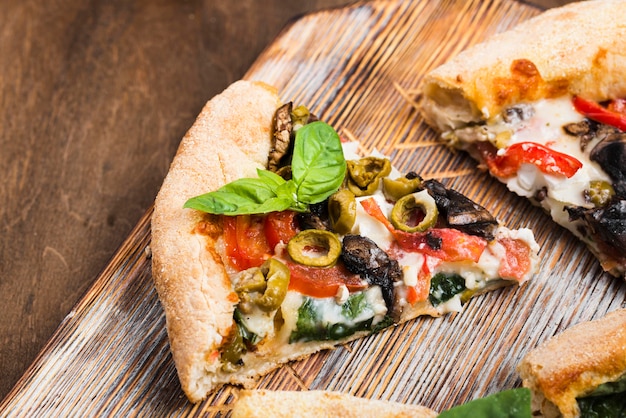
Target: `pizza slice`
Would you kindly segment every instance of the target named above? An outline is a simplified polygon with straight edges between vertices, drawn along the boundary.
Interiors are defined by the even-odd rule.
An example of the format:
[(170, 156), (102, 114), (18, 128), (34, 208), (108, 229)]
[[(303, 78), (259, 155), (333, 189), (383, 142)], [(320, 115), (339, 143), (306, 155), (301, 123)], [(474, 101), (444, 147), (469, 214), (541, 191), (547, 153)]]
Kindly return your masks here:
[(579, 323), (548, 340), (527, 354), (518, 367), (524, 386), (531, 389), (533, 408), (547, 418), (560, 417), (572, 418), (619, 417), (626, 416), (626, 309), (618, 309), (597, 320)]
[(257, 378), (285, 363), (423, 315), (437, 316), (460, 309), (469, 298), (500, 286), (525, 283), (538, 268), (538, 247), (530, 229), (512, 230), (500, 225), (486, 209), (438, 181), (423, 179), (415, 173), (400, 174), (383, 155), (358, 156), (358, 143), (341, 141), (336, 131), (304, 108), (280, 103), (276, 91), (261, 83), (239, 81), (209, 102), (184, 138), (155, 202), (152, 224), (152, 257), (154, 281), (165, 312), (170, 345), (182, 387), (192, 403), (202, 400), (208, 393), (227, 383), (251, 386)]
[(626, 27), (618, 17), (626, 14), (626, 0), (606, 0), (575, 3), (548, 11), (465, 51), (424, 76), (420, 106), (426, 122), (441, 134), (440, 138), (453, 147), (467, 151), (511, 190), (545, 209), (553, 219), (583, 241), (599, 260), (604, 270), (616, 276), (624, 276), (626, 268)]

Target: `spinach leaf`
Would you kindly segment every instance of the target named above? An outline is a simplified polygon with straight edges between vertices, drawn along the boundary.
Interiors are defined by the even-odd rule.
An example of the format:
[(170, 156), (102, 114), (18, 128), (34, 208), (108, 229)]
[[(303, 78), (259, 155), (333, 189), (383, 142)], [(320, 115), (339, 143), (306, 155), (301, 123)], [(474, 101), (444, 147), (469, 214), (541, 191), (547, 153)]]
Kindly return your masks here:
[(464, 418), (468, 417), (479, 418), (531, 418), (531, 394), (529, 389), (525, 388), (519, 388), (504, 391), (457, 406), (445, 411), (438, 415), (438, 418)]
[(342, 315), (346, 318), (353, 320), (367, 307), (367, 303), (364, 292), (362, 292), (351, 295), (341, 307), (342, 311)]
[(438, 273), (432, 277), (429, 293), (429, 300), (434, 307), (449, 300), (456, 295), (462, 292), (466, 289), (465, 284), (465, 279), (459, 275), (454, 273)]
[(287, 180), (268, 170), (257, 170), (258, 178), (247, 178), (239, 179), (227, 184), (215, 191), (191, 198), (184, 204), (184, 208), (190, 208), (213, 214), (222, 214), (231, 216), (246, 214), (260, 214), (288, 209), (301, 212), (306, 211), (309, 204), (322, 202), (339, 188), (345, 175), (346, 166), (340, 138), (333, 128), (320, 120), (306, 125), (297, 130), (292, 161), (292, 180)]
[(297, 186), (297, 193), (298, 201), (311, 204), (323, 201), (337, 190), (343, 181), (347, 166), (344, 158), (340, 138), (334, 129), (327, 124), (320, 121), (316, 121), (305, 125), (296, 131), (296, 136), (292, 164), (292, 176)]
[[(373, 332), (375, 327), (379, 331), (378, 325), (372, 326), (374, 318), (374, 312), (369, 303), (368, 305), (364, 292), (352, 294), (345, 303), (339, 307), (329, 305), (336, 303), (333, 301), (327, 301), (306, 297), (298, 310), (298, 318), (296, 322), (296, 328), (292, 331), (289, 341), (291, 343), (299, 341), (333, 341), (342, 339), (360, 331), (368, 331)], [(337, 308), (340, 310), (339, 320), (334, 322), (324, 319), (323, 310)], [(356, 322), (354, 320), (369, 309), (373, 316), (367, 317), (363, 320)], [(326, 316), (337, 318), (336, 314), (331, 314)]]
[(580, 413), (581, 418), (626, 418), (626, 393), (622, 392), (617, 392), (612, 394), (599, 396), (590, 396), (577, 399), (577, 401), (581, 414)]

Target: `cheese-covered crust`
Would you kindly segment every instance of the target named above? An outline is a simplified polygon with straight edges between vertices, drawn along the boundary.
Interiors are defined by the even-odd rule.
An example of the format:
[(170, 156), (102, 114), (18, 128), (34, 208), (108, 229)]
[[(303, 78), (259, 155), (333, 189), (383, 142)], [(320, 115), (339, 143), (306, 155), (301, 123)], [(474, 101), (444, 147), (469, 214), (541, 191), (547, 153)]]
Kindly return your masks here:
[(497, 115), (508, 105), (569, 94), (580, 95), (588, 99), (597, 101), (626, 96), (626, 25), (618, 16), (626, 16), (626, 0), (590, 0), (551, 9), (517, 26), (467, 50), (426, 75), (423, 86), (422, 110), (429, 124), (441, 131), (446, 131), (473, 121), (486, 120)]
[[(182, 208), (187, 199), (216, 189), (237, 178), (253, 176), (257, 167), (265, 167), (271, 143), (271, 125), (273, 114), (280, 103), (276, 91), (265, 84), (239, 80), (207, 103), (183, 139), (155, 202), (152, 220), (152, 268), (155, 285), (166, 315), (167, 329), (172, 353), (183, 389), (192, 401), (199, 401), (215, 384), (207, 370), (218, 365), (215, 351), (232, 327), (234, 307), (238, 300), (221, 260), (214, 250), (214, 241), (221, 232), (217, 223), (203, 222), (204, 216), (200, 212)], [(204, 226), (205, 231), (197, 231), (198, 226)]]
[(258, 418), (302, 417), (342, 417), (347, 418), (354, 417), (399, 418), (403, 417), (428, 418), (438, 416), (435, 412), (425, 407), (416, 405), (409, 405), (386, 401), (361, 398), (338, 392), (324, 391), (274, 391), (260, 390), (248, 391), (244, 390), (239, 393), (239, 398), (233, 409), (233, 418)]
[(576, 399), (589, 393), (603, 383), (615, 381), (626, 373), (626, 308), (612, 312), (598, 320), (580, 323), (570, 328), (531, 351), (526, 355), (518, 366), (518, 370), (523, 380), (523, 385), (533, 390), (533, 401), (546, 417), (556, 416), (573, 417), (579, 416), (579, 410)]

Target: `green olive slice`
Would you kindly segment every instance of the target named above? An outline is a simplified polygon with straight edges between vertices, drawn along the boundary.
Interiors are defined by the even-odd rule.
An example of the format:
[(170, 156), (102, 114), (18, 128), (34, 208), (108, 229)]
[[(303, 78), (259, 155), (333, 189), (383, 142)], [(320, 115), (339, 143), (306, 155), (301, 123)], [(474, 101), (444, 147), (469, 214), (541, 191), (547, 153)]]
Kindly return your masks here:
[[(438, 217), (438, 211), (435, 200), (430, 195), (427, 190), (423, 190), (405, 196), (398, 200), (394, 206), (391, 213), (391, 222), (395, 228), (408, 232), (422, 232), (434, 226)], [(421, 211), (424, 216), (420, 223), (414, 224), (411, 220), (416, 218), (417, 211)]]
[(311, 229), (302, 231), (292, 238), (287, 245), (287, 250), (292, 259), (301, 264), (314, 267), (329, 267), (335, 264), (341, 252), (341, 243), (335, 234), (328, 231)]
[(388, 175), (391, 171), (391, 164), (389, 160), (385, 158), (371, 157), (366, 157), (358, 160), (351, 160), (347, 161), (348, 174), (346, 177), (348, 189), (356, 196), (364, 196), (373, 194), (379, 186), (380, 179)]
[(264, 292), (253, 299), (253, 301), (262, 311), (270, 312), (279, 308), (286, 296), (290, 279), (290, 272), (287, 266), (274, 258), (270, 258), (259, 268), (266, 279), (266, 287)]
[(615, 193), (615, 192), (612, 186), (609, 182), (600, 180), (594, 180), (590, 181), (589, 188), (587, 192), (588, 196), (588, 200), (593, 203), (595, 207), (602, 207), (606, 205), (611, 199)]
[(331, 227), (336, 233), (345, 235), (351, 231), (356, 218), (356, 200), (354, 194), (347, 189), (341, 189), (329, 197), (328, 208)]
[(423, 180), (419, 177), (415, 177), (410, 179), (406, 177), (402, 177), (397, 179), (392, 179), (388, 177), (382, 178), (383, 186), (383, 192), (386, 198), (393, 201), (396, 201), (405, 196), (418, 190)]

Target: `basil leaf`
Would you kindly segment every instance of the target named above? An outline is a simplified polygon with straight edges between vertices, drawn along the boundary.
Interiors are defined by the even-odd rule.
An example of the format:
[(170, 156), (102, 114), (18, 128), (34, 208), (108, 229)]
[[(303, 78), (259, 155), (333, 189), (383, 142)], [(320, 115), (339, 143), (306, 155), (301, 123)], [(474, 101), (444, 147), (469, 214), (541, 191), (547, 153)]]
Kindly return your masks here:
[(344, 157), (340, 138), (335, 130), (325, 122), (317, 121), (303, 126), (297, 130), (292, 161), (292, 177), (297, 186), (297, 201), (309, 204), (322, 202), (336, 191), (342, 183), (346, 172), (346, 163)]
[(215, 191), (189, 199), (183, 207), (195, 209), (208, 213), (235, 215), (272, 212), (284, 210), (291, 207), (294, 202), (295, 185), (288, 186), (286, 181), (273, 173), (258, 170), (259, 178), (242, 178), (227, 184)]
[(531, 394), (529, 388), (519, 388), (504, 391), (482, 398), (474, 400), (459, 406), (454, 407), (438, 415), (438, 418), (463, 418), (467, 417), (484, 418), (531, 418)]
[(227, 184), (216, 191), (192, 198), (185, 203), (184, 208), (190, 208), (209, 213), (229, 215), (260, 214), (289, 209), (302, 212), (307, 210), (309, 204), (322, 202), (339, 188), (345, 176), (346, 166), (340, 139), (334, 129), (323, 122), (318, 121), (306, 125), (297, 130), (292, 161), (292, 179), (287, 181), (275, 173), (265, 170), (257, 170), (258, 178), (247, 178), (239, 179)]

